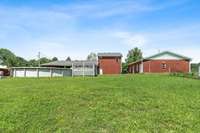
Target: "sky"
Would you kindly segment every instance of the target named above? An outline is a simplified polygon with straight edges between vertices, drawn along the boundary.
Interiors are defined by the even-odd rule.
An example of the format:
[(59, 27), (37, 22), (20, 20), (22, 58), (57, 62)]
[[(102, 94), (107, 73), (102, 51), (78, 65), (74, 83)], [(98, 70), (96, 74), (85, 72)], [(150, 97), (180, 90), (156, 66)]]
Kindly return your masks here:
[(172, 51), (192, 58), (194, 62), (200, 62), (200, 0), (116, 0), (0, 0), (0, 48), (6, 48), (12, 50), (16, 55), (21, 56), (27, 59), (37, 58), (37, 53), (41, 52), (43, 56), (50, 58), (57, 56), (60, 60), (65, 59), (69, 56), (74, 60), (86, 59), (87, 55), (91, 52), (121, 52), (125, 58), (129, 50), (135, 47), (139, 47), (143, 52), (144, 57), (158, 53), (160, 51)]

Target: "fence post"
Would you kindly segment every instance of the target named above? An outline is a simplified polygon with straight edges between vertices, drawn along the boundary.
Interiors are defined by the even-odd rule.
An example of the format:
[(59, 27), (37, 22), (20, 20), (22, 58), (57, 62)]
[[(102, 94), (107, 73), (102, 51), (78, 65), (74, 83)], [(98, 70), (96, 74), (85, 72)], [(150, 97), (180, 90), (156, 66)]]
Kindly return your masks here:
[(14, 69), (14, 77), (16, 77), (16, 69)]
[(61, 68), (62, 72), (63, 77), (64, 77), (64, 73), (65, 69), (62, 70)]
[(26, 68), (24, 68), (24, 77), (26, 77)]
[(53, 71), (51, 67), (50, 69), (50, 73), (51, 79), (53, 76)]
[(37, 78), (39, 78), (39, 68), (37, 68)]
[(74, 77), (74, 65), (72, 61), (72, 70), (71, 68), (72, 72), (72, 77)]
[(83, 65), (83, 78), (85, 75), (85, 66), (84, 61), (82, 65)]

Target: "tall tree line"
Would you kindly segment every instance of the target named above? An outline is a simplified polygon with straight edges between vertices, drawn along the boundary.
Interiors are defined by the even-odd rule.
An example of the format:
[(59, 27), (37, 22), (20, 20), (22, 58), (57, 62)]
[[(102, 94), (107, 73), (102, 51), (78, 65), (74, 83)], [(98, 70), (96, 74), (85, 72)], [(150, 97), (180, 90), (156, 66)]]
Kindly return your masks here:
[[(9, 67), (37, 67), (39, 62), (39, 60), (37, 59), (27, 60), (21, 57), (15, 55), (14, 53), (7, 49), (0, 48), (0, 55), (1, 65), (5, 65)], [(55, 61), (56, 60), (55, 56), (53, 59), (49, 59), (45, 57), (44, 57), (40, 59), (40, 62), (41, 64), (51, 62), (51, 61)]]

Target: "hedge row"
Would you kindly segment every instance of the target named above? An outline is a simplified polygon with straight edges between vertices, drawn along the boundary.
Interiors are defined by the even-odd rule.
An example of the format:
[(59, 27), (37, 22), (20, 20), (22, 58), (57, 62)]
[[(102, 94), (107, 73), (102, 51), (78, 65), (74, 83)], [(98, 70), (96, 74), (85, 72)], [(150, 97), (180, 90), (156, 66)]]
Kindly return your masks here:
[(200, 76), (199, 78), (198, 73), (170, 73), (170, 76), (182, 77), (196, 79), (200, 79)]

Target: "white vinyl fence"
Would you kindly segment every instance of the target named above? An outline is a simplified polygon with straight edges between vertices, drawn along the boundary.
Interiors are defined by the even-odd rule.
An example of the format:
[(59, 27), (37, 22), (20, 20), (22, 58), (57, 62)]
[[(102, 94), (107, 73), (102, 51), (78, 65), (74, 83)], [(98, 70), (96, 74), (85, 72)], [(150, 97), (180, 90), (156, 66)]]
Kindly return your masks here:
[(72, 70), (67, 68), (51, 68), (37, 67), (39, 68), (31, 67), (33, 68), (27, 67), (23, 67), (25, 68), (12, 68), (12, 72), (11, 73), (13, 77), (67, 77), (72, 76)]

